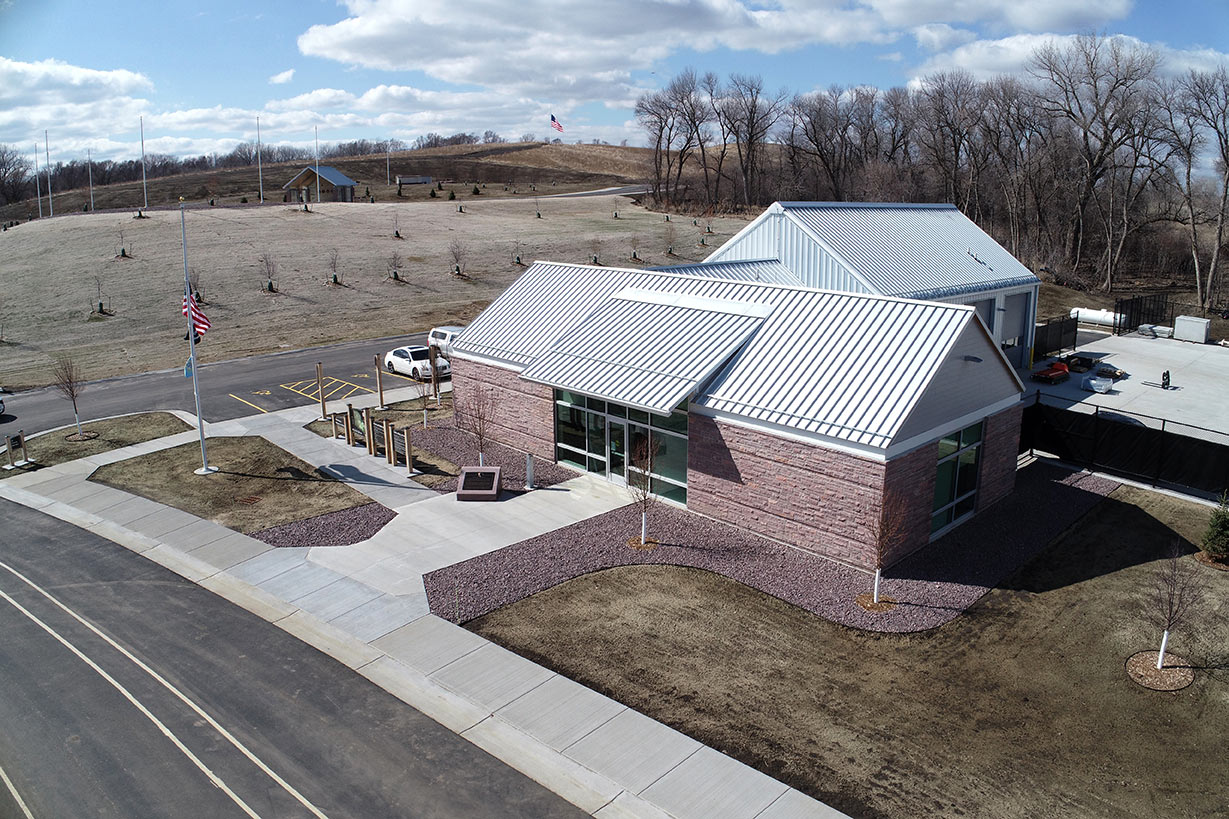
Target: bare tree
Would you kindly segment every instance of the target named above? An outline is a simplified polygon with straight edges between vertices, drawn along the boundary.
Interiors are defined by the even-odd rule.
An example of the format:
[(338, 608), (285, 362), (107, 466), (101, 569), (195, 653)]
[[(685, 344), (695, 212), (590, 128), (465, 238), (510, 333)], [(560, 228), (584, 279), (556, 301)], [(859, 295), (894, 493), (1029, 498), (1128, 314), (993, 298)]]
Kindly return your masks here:
[(259, 262), (260, 268), (264, 276), (271, 282), (276, 277), (278, 265), (274, 257), (269, 252), (262, 252), (259, 257)]
[(388, 270), (389, 276), (395, 280), (399, 280), (399, 272), (403, 264), (403, 258), (399, 252), (393, 252), (386, 261), (386, 265)]
[(733, 137), (741, 175), (741, 198), (744, 206), (758, 202), (760, 190), (759, 176), (763, 168), (763, 153), (769, 135), (786, 110), (788, 94), (783, 90), (771, 95), (765, 92), (762, 77), (733, 74), (717, 114), (725, 120), (725, 127)]
[(340, 256), (338, 248), (333, 247), (329, 249), (326, 258), (327, 264), (331, 272), (331, 282), (340, 284), (338, 274), (339, 262)]
[(896, 493), (889, 493), (885, 490), (881, 506), (876, 517), (872, 518), (868, 527), (875, 553), (875, 571), (872, 602), (876, 604), (880, 603), (879, 593), (882, 570), (887, 559), (905, 544), (908, 533), (908, 508), (901, 496)]
[(648, 513), (655, 500), (652, 490), (652, 475), (660, 449), (660, 444), (647, 429), (642, 432), (629, 431), (630, 438), (629, 455), (626, 471), (626, 483), (628, 495), (641, 512), (641, 531), (638, 543), (629, 541), (635, 548), (651, 548), (651, 542), (648, 538)]
[(454, 269), (454, 273), (461, 275), (465, 274), (470, 251), (464, 241), (458, 237), (452, 239), (449, 244), (448, 249), (449, 255), (452, 260)]
[(189, 268), (188, 278), (189, 282), (189, 286), (198, 304), (205, 303), (200, 293), (202, 276), (199, 268), (194, 266)]
[(0, 204), (7, 204), (19, 201), (28, 196), (30, 183), (30, 163), (22, 155), (20, 151), (5, 144), (0, 144)]
[(77, 432), (77, 440), (82, 440), (85, 436), (80, 423), (78, 408), (78, 399), (85, 387), (80, 370), (71, 357), (66, 356), (59, 357), (51, 371), (53, 387), (64, 397), (72, 403)]
[(484, 451), (489, 429), (489, 424), (497, 407), (494, 393), (488, 386), (480, 382), (471, 382), (463, 398), (457, 398), (454, 394), (454, 411), (460, 427), (474, 435), (476, 439), (480, 466), (484, 465)]
[(1162, 669), (1170, 633), (1185, 623), (1198, 592), (1198, 584), (1189, 562), (1181, 560), (1182, 554), (1176, 541), (1169, 554), (1156, 571), (1152, 593), (1152, 617), (1164, 629), (1156, 667)]
[(1229, 76), (1223, 64), (1215, 72), (1191, 72), (1185, 81), (1190, 109), (1211, 136), (1216, 148), (1215, 163), (1219, 177), (1219, 195), (1215, 218), (1215, 232), (1204, 292), (1203, 303), (1206, 308), (1215, 304), (1219, 289), (1218, 267), (1222, 248), (1225, 242), (1226, 221), (1229, 216)]

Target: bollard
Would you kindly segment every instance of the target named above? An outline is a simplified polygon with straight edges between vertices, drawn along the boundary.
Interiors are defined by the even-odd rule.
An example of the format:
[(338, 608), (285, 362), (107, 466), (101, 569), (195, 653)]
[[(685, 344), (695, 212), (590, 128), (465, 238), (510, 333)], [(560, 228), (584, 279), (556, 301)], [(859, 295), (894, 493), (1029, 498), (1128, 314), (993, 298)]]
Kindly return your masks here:
[(531, 453), (526, 453), (526, 480), (525, 487), (526, 491), (534, 489), (534, 470), (533, 457)]

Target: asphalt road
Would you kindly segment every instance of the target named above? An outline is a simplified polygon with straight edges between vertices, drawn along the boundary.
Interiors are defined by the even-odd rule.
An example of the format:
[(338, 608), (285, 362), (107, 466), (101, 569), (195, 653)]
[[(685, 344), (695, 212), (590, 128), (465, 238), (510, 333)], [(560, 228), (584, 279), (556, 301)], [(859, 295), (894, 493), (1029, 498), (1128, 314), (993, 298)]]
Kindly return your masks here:
[[(405, 344), (426, 344), (425, 332), (399, 337), (367, 340), (203, 364), (197, 372), (202, 401), (202, 413), (206, 421), (214, 422), (316, 402), (315, 363), (323, 363), (326, 397), (335, 400), (376, 390), (373, 357)], [(77, 401), (83, 420), (143, 411), (178, 409), (195, 413), (191, 379), (180, 369), (89, 382)], [(27, 435), (73, 423), (72, 404), (51, 386), (39, 389), (4, 395), (6, 413), (0, 416), (0, 436), (22, 431)], [(385, 373), (385, 387), (404, 386), (411, 380)]]
[(582, 812), (336, 662), (253, 615), (109, 541), (26, 508), (0, 500), (0, 726), (0, 817), (201, 817), (510, 817), (582, 816)]

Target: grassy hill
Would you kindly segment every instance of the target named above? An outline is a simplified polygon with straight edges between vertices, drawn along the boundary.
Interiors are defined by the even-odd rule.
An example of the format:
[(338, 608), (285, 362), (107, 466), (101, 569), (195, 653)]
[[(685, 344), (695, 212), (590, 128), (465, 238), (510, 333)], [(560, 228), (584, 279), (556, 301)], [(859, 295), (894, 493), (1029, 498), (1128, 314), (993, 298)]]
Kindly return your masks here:
[[(644, 182), (650, 173), (651, 150), (607, 145), (559, 145), (536, 143), (511, 143), (456, 146), (393, 153), (387, 164), (385, 155), (324, 159), (320, 164), (335, 167), (359, 183), (358, 195), (365, 195), (368, 189), (377, 202), (396, 201), (396, 189), (385, 185), (391, 165), (391, 175), (419, 175), (455, 182), (458, 196), (472, 189), (472, 184), (486, 184), (486, 196), (533, 195), (528, 186), (535, 185), (541, 194)], [(190, 203), (238, 204), (245, 197), (251, 204), (259, 201), (259, 170), (254, 166), (179, 174), (147, 180), (149, 207), (175, 206), (181, 196)], [(142, 185), (139, 181), (94, 187), (94, 202), (97, 210), (135, 210), (145, 203)], [(312, 162), (265, 164), (262, 168), (266, 203), (282, 201), (282, 186)], [(88, 187), (54, 193), (54, 209), (60, 215), (83, 212), (91, 199)], [(27, 221), (38, 216), (38, 202), (30, 200), (0, 207), (0, 221)], [(425, 185), (404, 189), (403, 199), (415, 200), (429, 196)], [(44, 191), (44, 214), (48, 213)]]

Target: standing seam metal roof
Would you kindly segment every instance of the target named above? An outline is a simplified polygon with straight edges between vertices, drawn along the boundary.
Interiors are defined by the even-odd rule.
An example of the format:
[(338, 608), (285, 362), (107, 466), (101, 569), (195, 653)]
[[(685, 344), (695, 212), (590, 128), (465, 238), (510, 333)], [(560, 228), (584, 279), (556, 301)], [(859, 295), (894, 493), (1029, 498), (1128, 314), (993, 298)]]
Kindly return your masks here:
[(793, 272), (777, 259), (762, 259), (760, 260), (742, 260), (723, 262), (703, 262), (694, 264), (651, 268), (655, 272), (673, 273), (723, 279), (769, 283), (790, 286), (799, 286), (803, 284)]
[[(626, 287), (772, 306), (771, 313), (693, 401), (697, 406), (879, 449), (887, 448), (964, 328), (973, 320), (974, 309), (966, 306), (651, 272), (537, 262), (473, 322), (455, 343), (456, 352), (494, 358), (526, 368), (572, 330), (593, 322), (609, 330), (591, 337), (579, 329), (576, 338), (604, 346), (591, 352), (591, 359), (627, 363), (650, 342), (658, 346), (653, 361), (687, 353), (691, 339), (679, 340), (662, 331), (619, 334), (600, 309)], [(634, 380), (634, 374), (627, 370), (621, 375)]]
[(352, 187), (357, 186), (357, 182), (331, 166), (319, 166), (318, 170), (315, 166), (310, 166), (300, 171), (295, 177), (283, 186), (283, 190), (289, 188), (302, 176), (309, 171), (318, 171), (320, 178), (337, 187)]

